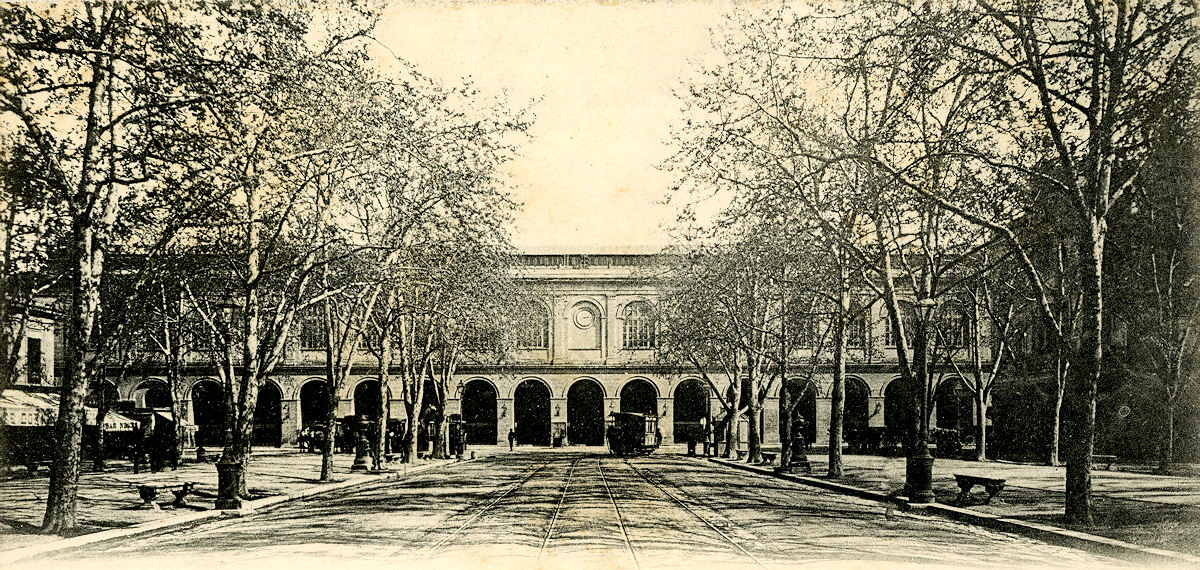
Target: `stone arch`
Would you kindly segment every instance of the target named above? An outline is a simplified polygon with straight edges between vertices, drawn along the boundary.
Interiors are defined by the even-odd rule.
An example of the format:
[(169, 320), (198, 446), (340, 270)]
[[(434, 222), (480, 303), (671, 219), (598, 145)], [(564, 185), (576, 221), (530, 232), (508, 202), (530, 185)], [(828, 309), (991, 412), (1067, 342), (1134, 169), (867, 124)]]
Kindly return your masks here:
[(472, 377), (461, 384), (460, 401), (461, 417), (465, 424), (467, 444), (495, 445), (498, 441), (498, 431), (497, 400), (499, 396), (499, 390), (491, 380), (483, 377)]
[(130, 399), (134, 401), (137, 407), (169, 408), (173, 400), (167, 382), (164, 380), (156, 378), (149, 378), (137, 384), (130, 394)]
[(711, 396), (711, 389), (705, 382), (697, 378), (688, 378), (678, 383), (674, 388), (671, 395), (673, 410), (673, 432), (675, 441), (703, 441), (705, 437), (705, 424), (711, 420), (710, 416), (709, 403)]
[(908, 387), (904, 385), (904, 379), (897, 376), (887, 383), (881, 391), (884, 399), (884, 424), (888, 433), (898, 438), (908, 431), (909, 401), (911, 394)]
[(681, 378), (676, 382), (671, 382), (668, 386), (666, 397), (674, 398), (676, 392), (681, 385), (694, 380), (698, 381), (707, 388), (708, 386), (706, 382), (699, 376), (689, 375)]
[(256, 396), (253, 432), (253, 445), (279, 447), (282, 443), (282, 407), (283, 391), (279, 384), (272, 379), (267, 379), (259, 389)]
[(603, 384), (591, 377), (579, 377), (572, 381), (565, 392), (567, 403), (568, 441), (573, 444), (592, 445), (604, 445), (605, 410), (605, 399), (606, 393)]
[(305, 428), (321, 429), (317, 424), (324, 422), (327, 416), (329, 405), (328, 391), (329, 389), (327, 381), (323, 378), (317, 377), (310, 377), (301, 382), (297, 390), (296, 399), (299, 403), (301, 425)]
[(588, 380), (597, 384), (600, 388), (604, 397), (607, 398), (609, 390), (603, 381), (593, 376), (587, 375), (580, 376), (576, 376), (564, 385), (563, 389), (559, 397), (565, 398), (568, 394), (570, 387), (582, 380)]
[(222, 386), (217, 380), (210, 378), (200, 378), (192, 384), (189, 391), (189, 396), (191, 415), (191, 422), (196, 428), (195, 440), (198, 447), (218, 447), (224, 444), (226, 404), (226, 395)]
[(381, 408), (386, 416), (388, 402), (391, 398), (390, 386), (387, 390), (385, 401), (381, 401), (380, 390), (380, 380), (376, 377), (365, 377), (355, 383), (349, 396), (352, 402), (352, 414), (360, 415), (379, 419), (375, 416)]
[(535, 381), (544, 386), (549, 393), (554, 394), (548, 381), (538, 376), (532, 375), (528, 375), (520, 378), (516, 383), (511, 386), (511, 390), (508, 394), (508, 398), (516, 398), (516, 388), (527, 381)]
[(516, 444), (550, 445), (551, 418), (550, 403), (552, 393), (549, 384), (540, 378), (531, 376), (523, 378), (513, 389), (513, 415)]
[(644, 377), (635, 377), (627, 380), (622, 386), (619, 392), (620, 396), (620, 411), (658, 415), (659, 411), (658, 400), (660, 392), (659, 388), (655, 383)]

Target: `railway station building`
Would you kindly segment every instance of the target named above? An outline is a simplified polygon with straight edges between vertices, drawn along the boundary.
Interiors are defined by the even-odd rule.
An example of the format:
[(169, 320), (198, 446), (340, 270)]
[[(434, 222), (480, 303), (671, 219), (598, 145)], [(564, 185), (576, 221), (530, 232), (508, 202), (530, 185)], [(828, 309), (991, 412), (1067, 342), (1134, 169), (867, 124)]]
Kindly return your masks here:
[[(446, 415), (458, 414), (465, 423), (468, 445), (505, 445), (511, 429), (518, 445), (603, 445), (607, 415), (615, 410), (657, 415), (663, 444), (684, 443), (688, 437), (703, 433), (702, 423), (718, 420), (724, 413), (714, 390), (727, 390), (727, 386), (710, 386), (693, 371), (674, 369), (658, 361), (653, 313), (658, 290), (653, 279), (657, 257), (652, 251), (612, 250), (591, 252), (543, 250), (524, 253), (519, 274), (538, 294), (545, 318), (523, 334), (516, 354), (498, 366), (460, 364), (447, 396)], [(325, 355), (320, 332), (299, 322), (284, 360), (258, 394), (255, 435), (256, 445), (295, 445), (303, 429), (325, 417), (328, 387), (323, 376)], [(903, 403), (896, 388), (899, 377), (881, 303), (852, 325), (845, 407), (847, 433), (898, 424)], [(216, 379), (197, 368), (180, 386), (181, 409), (195, 444), (212, 445), (221, 440), (221, 388)], [(956, 377), (942, 373), (936, 391), (935, 425), (953, 426), (968, 434), (973, 420), (970, 394)], [(805, 420), (801, 433), (818, 448), (828, 442), (830, 375), (822, 370), (799, 404), (798, 412)], [(339, 398), (338, 417), (351, 415), (379, 407), (378, 373), (365, 364), (374, 359), (364, 356)], [(119, 398), (146, 408), (168, 408), (173, 398), (164, 379), (149, 371), (128, 375), (115, 387)], [(778, 385), (774, 385), (758, 419), (766, 445), (778, 442)], [(392, 418), (403, 417), (403, 403), (397, 398), (390, 401)], [(749, 418), (739, 418), (743, 434)], [(721, 382), (721, 374), (709, 374), (711, 380)]]

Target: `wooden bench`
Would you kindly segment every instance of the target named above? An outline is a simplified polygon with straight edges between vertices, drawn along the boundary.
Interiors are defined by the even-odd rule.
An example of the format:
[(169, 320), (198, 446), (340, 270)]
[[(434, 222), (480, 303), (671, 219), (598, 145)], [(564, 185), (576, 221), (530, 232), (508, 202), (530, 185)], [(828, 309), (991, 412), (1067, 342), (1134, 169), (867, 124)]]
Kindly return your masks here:
[(992, 478), (972, 475), (954, 474), (960, 492), (956, 500), (956, 506), (963, 506), (966, 500), (970, 495), (970, 491), (974, 486), (979, 485), (983, 486), (987, 493), (987, 497), (982, 504), (989, 504), (992, 499), (1000, 492), (1004, 489), (1006, 480), (999, 478)]
[(1116, 460), (1116, 455), (1102, 455), (1092, 454), (1092, 461), (1093, 465), (1105, 464), (1105, 470), (1111, 470), (1112, 465)]

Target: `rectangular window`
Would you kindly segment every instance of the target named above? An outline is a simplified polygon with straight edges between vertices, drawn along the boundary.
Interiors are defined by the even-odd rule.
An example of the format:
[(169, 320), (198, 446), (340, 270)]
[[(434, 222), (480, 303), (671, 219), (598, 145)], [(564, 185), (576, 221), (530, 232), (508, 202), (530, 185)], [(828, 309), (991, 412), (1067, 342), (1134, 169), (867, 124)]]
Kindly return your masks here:
[(632, 319), (626, 322), (624, 329), (623, 347), (627, 349), (650, 349), (655, 347), (655, 339), (654, 322), (648, 319)]
[(29, 384), (39, 384), (43, 382), (44, 376), (42, 341), (40, 338), (28, 338), (26, 354), (27, 380)]
[(318, 315), (307, 315), (301, 319), (301, 327), (299, 335), (299, 342), (301, 350), (322, 350), (326, 348), (326, 332), (321, 319)]
[(529, 349), (544, 349), (548, 347), (548, 323), (544, 320), (535, 319), (533, 322), (524, 323), (521, 329), (520, 337), (518, 340), (518, 348)]

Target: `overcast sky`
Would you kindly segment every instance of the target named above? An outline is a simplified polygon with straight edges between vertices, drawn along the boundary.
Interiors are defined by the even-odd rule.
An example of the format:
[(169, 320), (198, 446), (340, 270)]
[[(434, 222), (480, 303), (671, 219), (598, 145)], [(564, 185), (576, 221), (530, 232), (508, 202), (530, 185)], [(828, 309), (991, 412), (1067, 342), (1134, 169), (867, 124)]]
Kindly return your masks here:
[(377, 28), (377, 38), (399, 56), (415, 64), (421, 72), (449, 82), (469, 75), (482, 90), (495, 93), (506, 89), (514, 105), (540, 97), (530, 141), (523, 146), (521, 157), (509, 167), (517, 199), (525, 205), (512, 232), (517, 246), (660, 246), (667, 241), (660, 225), (673, 219), (671, 211), (660, 203), (670, 184), (670, 176), (656, 168), (672, 151), (668, 143), (671, 123), (679, 114), (680, 105), (672, 93), (681, 75), (691, 72), (710, 50), (709, 28), (718, 23), (727, 5), (714, 3), (598, 4), (496, 4), (447, 7), (397, 2)]

